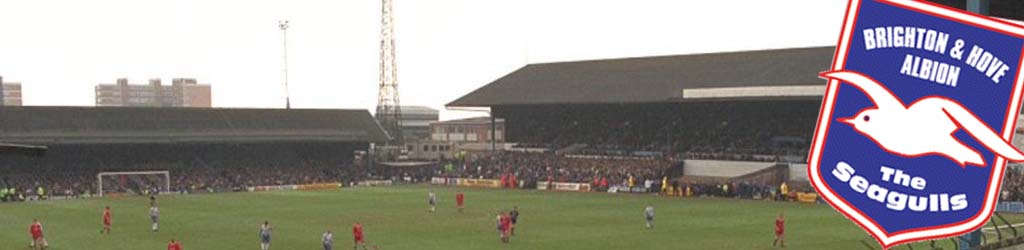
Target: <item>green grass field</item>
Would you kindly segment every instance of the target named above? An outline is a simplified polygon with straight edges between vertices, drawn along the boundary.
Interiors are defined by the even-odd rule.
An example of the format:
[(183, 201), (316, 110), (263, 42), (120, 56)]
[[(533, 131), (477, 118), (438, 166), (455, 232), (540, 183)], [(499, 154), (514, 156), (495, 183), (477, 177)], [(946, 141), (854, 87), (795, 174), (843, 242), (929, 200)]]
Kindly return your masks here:
[[(165, 249), (168, 239), (176, 238), (182, 241), (185, 249), (259, 249), (257, 234), (259, 224), (268, 219), (274, 229), (272, 249), (320, 249), (319, 237), (326, 229), (335, 232), (335, 249), (351, 249), (351, 225), (358, 221), (364, 225), (367, 240), (381, 249), (444, 250), (469, 249), (619, 249), (771, 249), (775, 215), (784, 210), (787, 217), (787, 249), (867, 249), (860, 241), (868, 238), (867, 234), (827, 205), (710, 198), (673, 198), (644, 195), (465, 189), (467, 204), (465, 213), (457, 213), (454, 204), (455, 189), (421, 186), (399, 187), (342, 189), (333, 191), (295, 191), (175, 196), (160, 196), (161, 230), (155, 233), (149, 230), (148, 199), (141, 197), (101, 198), (79, 200), (0, 204), (0, 249), (27, 249), (29, 238), (27, 230), (32, 218), (40, 218), (52, 250), (112, 250)], [(495, 216), (498, 210), (510, 209), (517, 204), (522, 214), (516, 235), (510, 244), (500, 244), (495, 227)], [(100, 235), (102, 206), (113, 207), (114, 230), (112, 235)], [(656, 208), (656, 229), (644, 229), (643, 208), (648, 202)], [(430, 189), (437, 193), (439, 205), (436, 213), (427, 213), (427, 194)], [(946, 249), (952, 249), (949, 240), (942, 242)]]

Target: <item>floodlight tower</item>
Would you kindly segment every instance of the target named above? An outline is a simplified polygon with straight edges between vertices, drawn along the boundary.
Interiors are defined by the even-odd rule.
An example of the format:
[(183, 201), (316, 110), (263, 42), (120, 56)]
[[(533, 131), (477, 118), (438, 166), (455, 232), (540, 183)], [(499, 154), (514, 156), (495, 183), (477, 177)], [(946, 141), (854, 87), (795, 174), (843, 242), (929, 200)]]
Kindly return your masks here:
[(290, 96), (288, 84), (288, 56), (287, 52), (288, 48), (287, 43), (287, 30), (289, 27), (289, 20), (283, 20), (279, 22), (279, 27), (282, 32), (283, 50), (283, 70), (282, 68), (283, 76), (283, 83), (285, 91), (286, 109), (290, 109)]
[(382, 0), (381, 30), (380, 51), (380, 68), (378, 98), (375, 117), (391, 138), (389, 145), (402, 145), (403, 141), (401, 129), (401, 112), (398, 88), (397, 71), (397, 64), (395, 58), (395, 47), (394, 28), (392, 12), (392, 0)]

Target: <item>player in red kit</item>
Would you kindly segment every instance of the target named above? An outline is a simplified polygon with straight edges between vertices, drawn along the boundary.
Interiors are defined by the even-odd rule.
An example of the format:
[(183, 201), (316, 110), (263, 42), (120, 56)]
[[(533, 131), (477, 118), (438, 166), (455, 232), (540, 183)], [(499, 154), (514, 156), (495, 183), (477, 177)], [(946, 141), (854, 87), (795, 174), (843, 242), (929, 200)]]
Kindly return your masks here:
[(455, 198), (456, 199), (458, 212), (463, 212), (464, 204), (464, 194), (460, 191), (458, 191)]
[(172, 239), (168, 244), (167, 250), (183, 250), (181, 243), (177, 241), (174, 239)]
[(367, 248), (365, 240), (364, 241), (363, 229), (362, 225), (360, 223), (356, 222), (353, 226), (354, 245), (353, 248), (354, 250), (358, 248), (357, 247), (361, 245), (364, 250), (368, 249)]
[(511, 218), (508, 214), (502, 212), (500, 219), (502, 234), (501, 233), (503, 243), (509, 243), (510, 241)]
[(775, 236), (776, 236), (775, 240), (772, 245), (773, 247), (777, 244), (782, 247), (784, 248), (785, 247), (784, 240), (784, 233), (785, 225), (784, 227), (785, 222), (783, 213), (781, 211), (775, 221)]
[(102, 235), (103, 233), (110, 234), (111, 230), (112, 219), (110, 207), (106, 206), (103, 213), (103, 229), (100, 231)]
[(33, 219), (33, 223), (30, 225), (30, 229), (29, 231), (32, 238), (32, 241), (29, 248), (36, 249), (45, 249), (49, 246), (44, 237), (41, 225), (37, 219)]

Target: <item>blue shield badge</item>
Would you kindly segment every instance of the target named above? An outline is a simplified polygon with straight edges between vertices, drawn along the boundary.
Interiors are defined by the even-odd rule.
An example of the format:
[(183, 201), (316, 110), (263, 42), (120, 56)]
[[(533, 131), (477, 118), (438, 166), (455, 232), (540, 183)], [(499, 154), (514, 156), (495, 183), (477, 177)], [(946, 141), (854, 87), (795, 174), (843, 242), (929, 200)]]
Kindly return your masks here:
[(1024, 161), (1024, 155), (1010, 143), (1020, 110), (1024, 83), (1021, 66), (1024, 49), (1024, 26), (919, 1), (850, 0), (832, 69), (821, 76), (829, 80), (810, 153), (808, 171), (812, 184), (827, 202), (867, 231), (884, 247), (908, 242), (954, 236), (975, 230), (987, 222), (994, 210), (1007, 161)]

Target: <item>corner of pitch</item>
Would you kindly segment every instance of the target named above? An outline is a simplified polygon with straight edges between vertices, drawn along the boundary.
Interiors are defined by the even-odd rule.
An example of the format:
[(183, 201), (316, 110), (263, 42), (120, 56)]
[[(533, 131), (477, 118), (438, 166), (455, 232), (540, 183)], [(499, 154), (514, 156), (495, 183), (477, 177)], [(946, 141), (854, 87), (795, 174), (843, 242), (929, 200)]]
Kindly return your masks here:
[[(846, 162), (840, 161), (831, 172), (833, 176), (843, 183), (847, 183), (849, 188), (858, 193), (865, 195), (871, 200), (884, 204), (886, 208), (895, 211), (928, 212), (941, 212), (958, 211), (966, 209), (968, 205), (966, 194), (932, 193), (924, 192), (928, 182), (922, 177), (913, 175), (904, 171), (885, 166), (880, 166), (878, 175), (870, 175), (878, 177), (879, 182), (873, 183), (866, 177), (857, 174), (856, 170)], [(908, 190), (902, 193), (896, 189)]]

